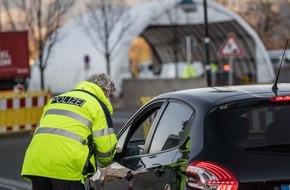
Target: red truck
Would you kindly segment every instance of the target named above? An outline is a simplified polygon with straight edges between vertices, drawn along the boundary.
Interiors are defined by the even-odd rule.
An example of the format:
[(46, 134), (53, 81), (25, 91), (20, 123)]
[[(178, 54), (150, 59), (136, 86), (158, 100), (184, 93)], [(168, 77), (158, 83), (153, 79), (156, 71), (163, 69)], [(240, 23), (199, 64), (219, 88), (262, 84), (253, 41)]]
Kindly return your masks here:
[(28, 46), (28, 33), (25, 31), (21, 32), (1, 32), (0, 35), (0, 90), (12, 90), (16, 84), (21, 84), (25, 86), (27, 85), (27, 81), (30, 77), (29, 53)]

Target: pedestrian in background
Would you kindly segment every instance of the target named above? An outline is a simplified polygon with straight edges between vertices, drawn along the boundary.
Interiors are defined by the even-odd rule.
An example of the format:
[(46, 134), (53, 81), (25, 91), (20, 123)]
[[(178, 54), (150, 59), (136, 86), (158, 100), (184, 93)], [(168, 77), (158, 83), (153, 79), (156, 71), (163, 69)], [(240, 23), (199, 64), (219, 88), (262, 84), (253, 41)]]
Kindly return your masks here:
[(102, 167), (110, 164), (114, 156), (117, 139), (113, 129), (113, 124), (111, 118), (113, 112), (113, 108), (110, 102), (110, 98), (115, 90), (114, 84), (107, 74), (93, 74), (88, 80), (81, 82), (71, 91), (56, 96), (49, 100), (44, 110), (38, 126), (30, 143), (26, 151), (21, 174), (23, 178), (31, 181), (33, 190), (85, 190), (84, 183), (85, 179), (94, 174), (98, 164)]

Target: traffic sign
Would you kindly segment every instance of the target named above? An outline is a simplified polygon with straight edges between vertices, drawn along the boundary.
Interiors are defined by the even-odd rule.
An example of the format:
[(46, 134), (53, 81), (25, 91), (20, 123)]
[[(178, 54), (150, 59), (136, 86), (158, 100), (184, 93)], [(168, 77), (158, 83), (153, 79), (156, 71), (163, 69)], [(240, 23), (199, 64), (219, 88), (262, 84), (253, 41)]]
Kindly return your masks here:
[(219, 53), (220, 56), (227, 56), (225, 57), (232, 56), (243, 56), (244, 54), (244, 52), (234, 35), (233, 33), (230, 33), (227, 38), (224, 42), (220, 49), (218, 53)]

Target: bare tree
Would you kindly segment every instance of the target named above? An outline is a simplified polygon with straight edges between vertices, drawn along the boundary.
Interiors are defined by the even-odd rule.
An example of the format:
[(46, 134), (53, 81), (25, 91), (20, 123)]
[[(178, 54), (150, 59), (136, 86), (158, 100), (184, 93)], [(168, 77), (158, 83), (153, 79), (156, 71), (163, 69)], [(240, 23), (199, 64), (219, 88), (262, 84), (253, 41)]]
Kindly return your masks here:
[[(278, 0), (280, 1), (272, 0), (261, 0), (249, 1), (243, 2), (243, 5), (238, 8), (231, 5), (233, 5), (232, 1), (228, 0), (215, 0), (227, 7), (234, 10), (250, 24), (260, 37), (264, 44), (267, 49), (280, 49), (284, 48), (286, 39), (289, 38), (290, 26), (290, 21), (289, 23), (290, 16), (289, 12), (290, 8), (290, 0)], [(239, 4), (241, 5), (242, 0)]]
[(106, 69), (109, 76), (111, 72), (110, 70), (110, 66), (113, 56), (116, 52), (116, 47), (121, 44), (118, 44), (120, 40), (123, 37), (125, 32), (129, 29), (132, 22), (128, 14), (126, 14), (127, 9), (125, 6), (125, 0), (92, 0), (86, 4), (88, 12), (88, 18), (87, 22), (82, 22), (83, 26), (93, 45), (105, 58), (106, 64)]
[[(284, 46), (287, 36), (284, 34), (288, 33), (288, 35), (290, 30), (289, 25), (289, 21), (290, 15), (284, 14), (281, 8), (286, 5), (286, 1), (278, 1), (280, 2), (265, 0), (260, 0), (258, 1), (252, 2), (248, 4), (248, 9), (244, 12), (240, 13), (255, 30), (261, 38), (265, 45), (267, 49), (278, 49)], [(288, 11), (289, 13), (290, 8), (288, 4)]]
[[(40, 71), (41, 89), (44, 89), (44, 72), (46, 65), (48, 59), (51, 53), (52, 48), (59, 39), (57, 31), (62, 25), (64, 16), (73, 5), (76, 0), (49, 0), (51, 1), (43, 0), (2, 0), (2, 4), (5, 10), (10, 23), (11, 29), (12, 31), (21, 30), (27, 30), (29, 35), (29, 43), (30, 57), (33, 59), (38, 59), (38, 64)], [(12, 15), (10, 10), (16, 10), (18, 15)]]
[[(2, 10), (5, 14), (7, 18), (8, 22), (7, 24), (10, 26), (6, 26), (12, 31), (16, 31), (16, 27), (15, 23), (16, 24), (13, 20), (13, 16), (11, 11), (10, 9), (10, 5), (11, 5), (8, 0), (1, 0), (1, 12)], [(1, 18), (1, 31), (5, 30), (4, 29), (2, 22), (2, 16)], [(3, 11), (2, 9), (3, 7)]]

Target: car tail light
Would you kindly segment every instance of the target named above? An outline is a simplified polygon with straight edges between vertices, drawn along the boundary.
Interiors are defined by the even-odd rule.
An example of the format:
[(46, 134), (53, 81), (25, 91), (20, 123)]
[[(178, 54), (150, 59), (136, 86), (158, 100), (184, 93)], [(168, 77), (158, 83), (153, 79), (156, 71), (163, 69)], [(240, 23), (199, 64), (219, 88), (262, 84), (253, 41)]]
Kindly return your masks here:
[(290, 101), (290, 96), (277, 96), (269, 99), (274, 102), (279, 102)]
[(238, 188), (239, 183), (235, 176), (229, 171), (225, 168), (215, 163), (211, 163), (202, 161), (194, 161), (188, 165), (186, 169), (187, 181), (187, 186), (190, 188), (197, 189), (201, 189), (208, 190), (206, 189), (215, 190), (237, 190)]

